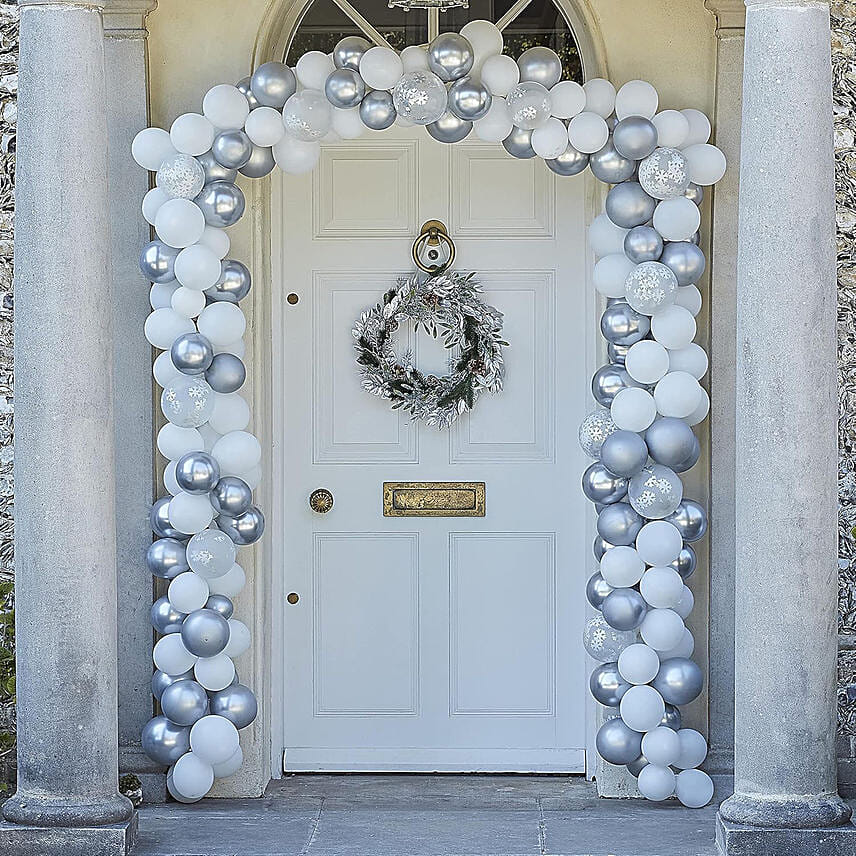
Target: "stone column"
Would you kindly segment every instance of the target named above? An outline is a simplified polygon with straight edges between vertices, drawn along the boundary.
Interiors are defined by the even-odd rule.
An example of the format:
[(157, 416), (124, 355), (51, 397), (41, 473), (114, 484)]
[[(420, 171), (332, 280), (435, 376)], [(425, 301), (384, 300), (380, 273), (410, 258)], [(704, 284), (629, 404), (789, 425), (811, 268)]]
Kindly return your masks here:
[(112, 289), (110, 276), (107, 135), (102, 15), (99, 0), (21, 0), (15, 273), (16, 456), (16, 544), (18, 791), (2, 808), (7, 823), (0, 826), (0, 854), (119, 854), (131, 847), (136, 820), (131, 803), (117, 792), (117, 606), (114, 462)]
[(735, 697), (735, 793), (720, 806), (716, 837), (724, 853), (838, 853), (842, 835), (851, 843), (850, 809), (837, 795), (835, 754), (836, 602), (837, 551), (836, 308), (830, 36), (828, 3), (815, 0), (746, 0), (745, 46), (737, 278)]

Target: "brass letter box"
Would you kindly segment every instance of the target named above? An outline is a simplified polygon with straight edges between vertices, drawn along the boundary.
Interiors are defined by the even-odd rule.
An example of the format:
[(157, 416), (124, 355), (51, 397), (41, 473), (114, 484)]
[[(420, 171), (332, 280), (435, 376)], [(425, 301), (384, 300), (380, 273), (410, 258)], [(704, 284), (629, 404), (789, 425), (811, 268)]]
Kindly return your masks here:
[(389, 517), (485, 517), (485, 482), (384, 482), (383, 487), (383, 515)]

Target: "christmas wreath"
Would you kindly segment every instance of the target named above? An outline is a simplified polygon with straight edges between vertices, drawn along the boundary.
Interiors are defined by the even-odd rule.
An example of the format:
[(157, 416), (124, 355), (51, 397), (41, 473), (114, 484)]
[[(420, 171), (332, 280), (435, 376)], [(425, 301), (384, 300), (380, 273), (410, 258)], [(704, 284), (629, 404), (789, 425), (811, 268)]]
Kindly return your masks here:
[[(472, 409), (479, 394), (485, 390), (496, 392), (502, 389), (504, 370), (502, 347), (509, 345), (501, 338), (503, 314), (481, 300), (481, 290), (472, 273), (462, 274), (452, 271), (444, 271), (423, 279), (417, 274), (402, 280), (385, 294), (381, 303), (363, 313), (355, 324), (353, 334), (364, 389), (391, 402), (393, 409), (405, 409), (415, 418), (442, 428), (449, 427), (460, 414)], [(450, 373), (442, 377), (423, 373), (413, 365), (411, 352), (399, 359), (393, 347), (393, 334), (408, 320), (434, 337), (442, 337), (445, 347), (454, 351), (449, 362)]]

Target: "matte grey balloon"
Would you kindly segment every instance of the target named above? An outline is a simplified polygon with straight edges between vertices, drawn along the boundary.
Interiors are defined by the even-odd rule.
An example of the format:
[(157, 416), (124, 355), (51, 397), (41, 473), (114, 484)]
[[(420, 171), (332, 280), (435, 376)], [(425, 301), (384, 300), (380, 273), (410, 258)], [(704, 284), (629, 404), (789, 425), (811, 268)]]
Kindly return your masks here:
[(189, 652), (199, 657), (212, 657), (222, 653), (229, 641), (230, 633), (230, 628), (227, 620), (217, 612), (213, 610), (202, 608), (189, 613), (182, 624), (181, 631), (182, 641)]
[(653, 216), (657, 201), (651, 197), (644, 191), (639, 183), (634, 181), (625, 181), (615, 186), (608, 192), (605, 203), (605, 211), (610, 220), (616, 225), (622, 228), (630, 229), (648, 222)]
[(625, 430), (617, 430), (605, 439), (601, 448), (601, 462), (608, 470), (618, 477), (631, 478), (640, 472), (647, 462), (648, 456), (648, 449), (646, 443), (637, 433)]
[(569, 145), (563, 154), (554, 159), (549, 159), (545, 161), (546, 165), (555, 173), (561, 176), (572, 176), (583, 172), (589, 164), (590, 156), (581, 152), (577, 151), (574, 147)]
[(704, 537), (708, 528), (708, 520), (706, 511), (700, 503), (691, 499), (683, 499), (674, 513), (665, 518), (669, 522), (679, 529), (684, 542), (694, 542)]
[(187, 680), (193, 678), (193, 669), (180, 675), (175, 676), (171, 676), (157, 669), (152, 674), (151, 685), (152, 695), (159, 701), (165, 689), (173, 683), (179, 680)]
[(383, 130), (391, 126), (395, 121), (397, 117), (391, 93), (385, 90), (373, 90), (365, 96), (360, 104), (359, 113), (362, 122), (369, 128), (373, 130)]
[(684, 420), (672, 417), (665, 417), (655, 421), (647, 430), (645, 434), (645, 440), (651, 456), (656, 463), (672, 468), (689, 458), (693, 452), (695, 436), (691, 428)]
[(177, 369), (184, 374), (191, 375), (201, 375), (208, 369), (214, 357), (213, 347), (207, 337), (197, 332), (181, 334), (174, 341), (170, 349), (170, 358)]
[(607, 762), (618, 765), (628, 764), (636, 760), (641, 755), (641, 748), (642, 734), (629, 728), (619, 716), (605, 722), (598, 731), (596, 737), (596, 748), (599, 755)]
[(614, 475), (610, 472), (598, 461), (590, 465), (585, 471), (582, 478), (582, 488), (585, 495), (590, 501), (606, 505), (620, 501), (627, 494), (628, 480)]
[(251, 91), (251, 76), (247, 76), (236, 82), (236, 87), (244, 95), (247, 100), (251, 110), (261, 105)]
[(215, 181), (206, 185), (194, 201), (199, 206), (203, 213), (207, 224), (219, 228), (224, 228), (234, 225), (244, 213), (245, 207), (245, 198), (243, 192), (233, 183), (225, 181)]
[(634, 544), (637, 535), (646, 521), (632, 509), (628, 503), (619, 502), (608, 506), (599, 513), (597, 521), (597, 529), (599, 536), (609, 543), (615, 546), (630, 546)]
[(186, 549), (183, 543), (173, 538), (162, 538), (155, 541), (149, 546), (146, 556), (146, 563), (149, 571), (156, 577), (169, 580), (183, 572), (190, 569), (186, 559)]
[(626, 345), (621, 345), (611, 342), (607, 344), (607, 353), (610, 363), (621, 366), (625, 366), (627, 353), (629, 350), (630, 346)]
[(218, 462), (212, 455), (200, 450), (195, 450), (185, 454), (176, 462), (175, 479), (181, 489), (187, 493), (200, 495), (213, 490), (220, 478), (220, 470)]
[(239, 172), (243, 175), (250, 178), (260, 178), (269, 174), (275, 168), (275, 161), (271, 147), (267, 147), (259, 146), (254, 144), (252, 152), (250, 157), (246, 164), (240, 168)]
[(202, 165), (205, 175), (205, 185), (215, 181), (226, 181), (231, 183), (235, 181), (237, 177), (237, 170), (226, 167), (217, 162), (211, 150), (197, 157), (197, 161)]
[(691, 545), (685, 544), (682, 549), (677, 559), (671, 563), (671, 567), (678, 571), (684, 581), (690, 578), (695, 571), (697, 566), (697, 557)]
[(226, 394), (234, 392), (241, 388), (246, 378), (246, 369), (242, 360), (236, 355), (229, 353), (220, 353), (215, 355), (209, 368), (205, 373), (205, 380), (215, 392)]
[(690, 183), (684, 195), (696, 204), (700, 206), (704, 198), (704, 188), (694, 183)]
[(631, 229), (624, 238), (624, 253), (634, 264), (639, 264), (645, 261), (655, 261), (659, 260), (664, 248), (664, 242), (659, 233), (652, 226), (640, 225)]
[(622, 697), (631, 685), (620, 676), (617, 662), (607, 662), (599, 665), (591, 673), (589, 683), (591, 693), (597, 702), (607, 707), (618, 707)]
[(632, 159), (624, 157), (616, 150), (611, 135), (609, 141), (597, 152), (590, 156), (590, 167), (594, 176), (605, 183), (615, 185), (628, 180), (635, 174), (637, 163)]
[(211, 150), (215, 160), (223, 166), (229, 169), (240, 169), (249, 161), (254, 145), (245, 132), (241, 130), (228, 130), (220, 132), (215, 138)]
[(336, 68), (345, 68), (358, 71), (360, 61), (363, 55), (372, 45), (368, 40), (361, 36), (352, 35), (342, 38), (335, 46), (332, 53), (334, 64)]
[(258, 709), (257, 701), (253, 692), (246, 686), (239, 684), (233, 684), (223, 690), (214, 693), (211, 697), (210, 705), (211, 713), (222, 716), (230, 721), (239, 729), (246, 727), (255, 720)]
[(519, 128), (515, 126), (510, 134), (502, 142), (503, 146), (509, 154), (518, 159), (527, 159), (535, 157), (536, 153), (531, 145), (531, 141), (532, 131)]
[(697, 437), (694, 434), (693, 443), (693, 450), (689, 456), (681, 462), (673, 467), (676, 472), (681, 473), (685, 472), (692, 468), (699, 460), (701, 451), (700, 443)]
[(359, 105), (366, 93), (365, 83), (356, 70), (349, 68), (338, 68), (329, 74), (325, 83), (325, 94), (328, 100), (334, 107), (342, 109), (349, 109)]
[(688, 704), (700, 695), (703, 687), (703, 675), (699, 665), (687, 658), (677, 657), (663, 661), (658, 672), (651, 684), (663, 697), (667, 703), (678, 706)]
[(297, 82), (293, 71), (284, 63), (272, 61), (262, 64), (256, 69), (251, 78), (250, 85), (252, 93), (260, 105), (272, 107), (281, 110), (290, 96), (296, 92)]
[(230, 517), (238, 517), (248, 511), (252, 504), (252, 491), (247, 483), (239, 477), (233, 476), (226, 476), (221, 478), (210, 494), (209, 498), (212, 505), (219, 514), (224, 514)]
[(517, 60), (517, 64), (520, 71), (520, 81), (533, 81), (539, 83), (549, 89), (561, 79), (562, 73), (562, 66), (560, 58), (553, 49), (543, 46), (534, 46), (524, 51)]
[(150, 612), (150, 618), (152, 626), (160, 633), (164, 635), (180, 631), (185, 615), (174, 608), (167, 597), (159, 597), (152, 605)]
[(221, 263), (221, 276), (215, 285), (205, 291), (206, 296), (212, 300), (237, 303), (247, 295), (251, 289), (252, 281), (250, 272), (246, 265), (235, 259), (224, 259)]
[(666, 243), (661, 257), (659, 261), (671, 269), (676, 275), (679, 287), (694, 284), (700, 280), (706, 268), (706, 260), (703, 251), (694, 243), (687, 241)]
[(595, 558), (599, 563), (606, 551), (615, 545), (605, 541), (605, 540), (598, 535), (594, 539), (592, 547), (592, 551)]
[(200, 718), (208, 713), (209, 703), (207, 692), (201, 685), (194, 680), (180, 680), (165, 688), (160, 700), (163, 713), (171, 722), (181, 726), (191, 726)]
[(448, 111), (441, 118), (436, 121), (425, 126), (430, 136), (439, 141), (445, 143), (455, 143), (460, 141), (467, 137), (472, 130), (473, 123), (459, 118), (452, 113)]
[(640, 757), (626, 765), (626, 769), (636, 778), (638, 778), (639, 774), (644, 767), (648, 766), (649, 762), (642, 754)]
[(150, 759), (165, 766), (173, 764), (190, 749), (189, 728), (176, 725), (163, 716), (157, 716), (149, 720), (143, 728), (141, 735), (141, 748)]
[(210, 595), (204, 607), (217, 613), (227, 620), (232, 617), (234, 610), (234, 606), (232, 600), (227, 596), (218, 594)]
[(264, 515), (255, 505), (243, 514), (235, 517), (221, 514), (217, 520), (218, 527), (224, 532), (239, 546), (245, 546), (256, 542), (262, 537), (265, 525)]
[(626, 158), (638, 161), (649, 156), (657, 148), (658, 134), (656, 128), (650, 120), (639, 116), (630, 116), (618, 122), (613, 131), (613, 143), (618, 153)]
[(154, 283), (166, 283), (174, 280), (174, 263), (179, 250), (168, 246), (163, 242), (156, 239), (144, 246), (140, 254), (139, 265), (145, 279)]
[(668, 727), (676, 731), (680, 730), (682, 723), (682, 715), (678, 707), (672, 704), (667, 703), (665, 706), (665, 712), (660, 724), (660, 726)]
[(641, 624), (647, 611), (647, 605), (641, 594), (633, 588), (616, 588), (604, 599), (601, 609), (604, 618), (611, 627), (618, 630), (632, 630), (638, 628)]
[(608, 342), (626, 346), (634, 344), (647, 336), (651, 328), (651, 318), (637, 312), (625, 302), (616, 302), (607, 307), (601, 317), (600, 326), (602, 334)]
[(636, 386), (624, 368), (619, 365), (607, 364), (598, 369), (592, 377), (592, 393), (597, 402), (605, 407), (610, 407), (613, 400), (619, 391), (628, 387)]
[(468, 121), (474, 121), (484, 117), (490, 109), (492, 101), (492, 96), (489, 90), (478, 80), (469, 75), (456, 81), (449, 89), (448, 100), (448, 109), (458, 118)]
[(168, 515), (168, 507), (171, 496), (165, 496), (155, 501), (151, 508), (149, 517), (152, 530), (159, 538), (172, 538), (181, 539), (187, 537), (171, 526)]
[(590, 605), (596, 609), (600, 609), (604, 599), (613, 589), (603, 578), (600, 572), (596, 571), (588, 580), (586, 586), (586, 598)]
[(474, 59), (474, 53), (471, 43), (463, 36), (454, 32), (446, 32), (437, 36), (428, 46), (428, 63), (430, 70), (436, 74), (442, 81), (447, 82), (457, 80), (467, 75), (473, 67)]

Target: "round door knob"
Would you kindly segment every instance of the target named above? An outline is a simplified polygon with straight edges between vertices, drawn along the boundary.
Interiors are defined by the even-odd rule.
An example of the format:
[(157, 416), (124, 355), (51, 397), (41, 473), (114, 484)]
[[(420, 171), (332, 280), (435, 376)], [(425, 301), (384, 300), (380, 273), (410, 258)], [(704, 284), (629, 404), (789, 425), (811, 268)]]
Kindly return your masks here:
[(332, 509), (334, 502), (333, 494), (328, 490), (324, 488), (318, 488), (311, 493), (309, 499), (310, 508), (315, 512), (321, 514), (327, 513)]

